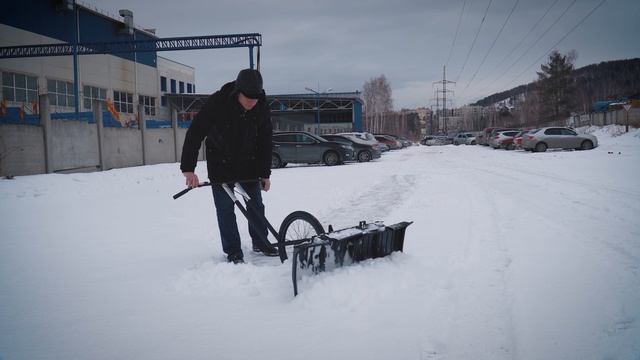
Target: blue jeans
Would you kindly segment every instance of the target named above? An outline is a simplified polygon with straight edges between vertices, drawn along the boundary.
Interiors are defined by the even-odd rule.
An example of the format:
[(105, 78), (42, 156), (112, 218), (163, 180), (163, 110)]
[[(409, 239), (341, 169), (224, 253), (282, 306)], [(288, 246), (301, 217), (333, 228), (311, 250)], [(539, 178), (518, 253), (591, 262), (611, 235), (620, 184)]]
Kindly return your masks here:
[[(242, 254), (240, 234), (239, 235), (234, 208), (234, 203), (221, 186), (214, 185), (212, 188), (214, 200), (223, 250), (228, 256)], [(256, 217), (251, 210), (248, 210), (249, 216), (249, 232), (252, 239), (253, 246), (261, 248), (260, 233), (267, 239), (267, 227), (263, 220)], [(257, 206), (263, 218), (264, 216), (264, 206), (262, 200), (260, 183), (245, 183), (241, 185), (250, 197), (252, 202)], [(233, 191), (233, 186), (229, 186)], [(257, 229), (252, 226), (253, 223)], [(236, 193), (236, 197), (240, 197)]]

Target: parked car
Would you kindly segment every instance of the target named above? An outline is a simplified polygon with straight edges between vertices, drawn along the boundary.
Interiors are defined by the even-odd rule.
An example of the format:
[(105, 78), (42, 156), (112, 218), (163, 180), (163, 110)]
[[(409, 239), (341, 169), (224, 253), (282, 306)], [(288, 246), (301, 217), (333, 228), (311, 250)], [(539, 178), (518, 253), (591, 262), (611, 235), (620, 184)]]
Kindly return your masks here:
[(482, 137), (478, 140), (478, 144), (482, 145), (489, 146), (489, 141), (493, 130), (497, 128), (493, 127), (489, 127), (482, 130)]
[(345, 132), (341, 133), (334, 134), (348, 137), (374, 146), (378, 146), (381, 152), (384, 152), (389, 150), (387, 146), (379, 142), (371, 133), (365, 132)]
[(322, 139), (323, 138), (329, 141), (337, 142), (342, 144), (351, 145), (354, 149), (356, 156), (357, 161), (362, 162), (367, 162), (374, 159), (380, 158), (381, 152), (379, 144), (371, 144), (364, 141), (356, 138), (352, 138), (345, 135), (327, 134), (329, 135), (322, 135)]
[(354, 148), (350, 145), (348, 145), (326, 140), (320, 137), (307, 132), (297, 131), (273, 133), (272, 168), (284, 167), (289, 163), (324, 163), (329, 166), (337, 165), (349, 161), (355, 161), (355, 155)]
[(496, 140), (500, 148), (508, 150), (513, 150), (514, 148), (514, 144), (513, 144), (515, 136), (521, 132), (522, 131), (504, 131), (498, 133)]
[[(418, 142), (422, 145), (428, 146), (433, 145), (434, 139), (436, 137), (432, 136), (426, 136)], [(432, 143), (429, 143), (430, 142)]]
[(451, 143), (448, 138), (447, 136), (435, 135), (431, 136), (427, 136), (419, 142), (423, 145), (429, 146), (440, 145), (446, 145)]
[(383, 136), (395, 141), (399, 147), (397, 148), (404, 148), (408, 146), (409, 146), (409, 144), (400, 139), (398, 136), (389, 134), (374, 134), (374, 136), (379, 141), (381, 140), (377, 138), (380, 136)]
[(466, 140), (466, 145), (476, 145), (477, 143), (476, 137), (472, 132), (471, 136), (468, 136)]
[(589, 134), (578, 134), (573, 129), (565, 127), (545, 127), (535, 131), (531, 131), (524, 136), (522, 146), (525, 150), (537, 152), (544, 152), (548, 149), (558, 148), (563, 149), (589, 150), (598, 146), (598, 141), (596, 136)]
[(508, 128), (493, 128), (490, 133), (488, 140), (488, 145), (496, 149), (500, 148), (500, 145), (498, 141), (497, 142), (498, 133), (505, 131), (516, 131), (516, 132), (520, 131), (520, 129)]
[(403, 147), (401, 143), (397, 140), (390, 136), (384, 135), (374, 135), (375, 139), (382, 143), (386, 144), (389, 148), (391, 150), (399, 149)]
[(404, 143), (408, 146), (412, 146), (417, 145), (415, 142), (405, 137), (399, 136), (398, 138)]
[(515, 135), (513, 141), (514, 149), (522, 149), (522, 144), (524, 136), (525, 135), (531, 131), (532, 130), (524, 130)]
[(404, 137), (393, 135), (386, 135), (389, 136), (400, 142), (403, 148), (412, 146), (413, 144), (410, 140)]
[(491, 141), (492, 138), (494, 138), (496, 133), (500, 131), (513, 130), (519, 130), (517, 129), (498, 127), (489, 127), (482, 130), (482, 137), (483, 138), (479, 139), (478, 144), (484, 145), (487, 146), (492, 146)]
[(474, 137), (473, 134), (469, 133), (458, 133), (453, 139), (453, 144), (456, 145), (467, 144), (467, 140), (468, 138), (472, 138)]

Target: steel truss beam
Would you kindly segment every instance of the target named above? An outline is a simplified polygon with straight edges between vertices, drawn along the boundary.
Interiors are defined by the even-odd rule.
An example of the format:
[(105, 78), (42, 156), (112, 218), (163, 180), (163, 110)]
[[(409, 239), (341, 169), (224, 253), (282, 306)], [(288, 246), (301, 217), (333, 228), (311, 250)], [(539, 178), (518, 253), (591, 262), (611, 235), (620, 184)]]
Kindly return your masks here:
[(354, 102), (358, 101), (354, 92), (354, 94), (344, 96), (336, 95), (319, 96), (313, 95), (290, 95), (280, 96), (278, 95), (268, 96), (269, 106), (272, 112), (291, 112), (317, 110), (323, 111), (328, 110), (352, 110)]
[[(184, 37), (160, 38), (148, 40), (137, 40), (113, 42), (100, 42), (78, 43), (77, 55), (106, 54), (144, 52), (151, 52), (185, 50), (250, 47), (262, 46), (261, 35), (257, 33), (249, 34), (219, 35)], [(0, 58), (14, 58), (56, 56), (69, 56), (74, 54), (74, 45), (65, 43), (49, 44), (20, 46), (0, 47)]]
[[(341, 94), (334, 94), (318, 97), (314, 95), (267, 95), (267, 102), (272, 112), (289, 112), (316, 111), (318, 106), (320, 111), (349, 110), (353, 110), (355, 101), (361, 101), (358, 96), (358, 93), (345, 93)], [(168, 101), (174, 109), (180, 113), (187, 112), (199, 112), (206, 101), (209, 95), (197, 94), (166, 94)]]

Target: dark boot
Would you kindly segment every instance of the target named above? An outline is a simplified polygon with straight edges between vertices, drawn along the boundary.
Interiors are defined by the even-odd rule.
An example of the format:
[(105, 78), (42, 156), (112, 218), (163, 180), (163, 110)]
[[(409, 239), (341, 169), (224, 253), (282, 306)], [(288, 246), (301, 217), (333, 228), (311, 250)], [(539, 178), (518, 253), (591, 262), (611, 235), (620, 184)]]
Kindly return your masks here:
[(270, 256), (272, 257), (279, 256), (278, 250), (275, 247), (269, 250), (263, 250), (258, 247), (255, 245), (253, 245), (253, 251), (257, 253), (260, 253), (266, 256)]
[(231, 262), (235, 264), (243, 264), (244, 262), (243, 255), (242, 253), (238, 253), (236, 254), (228, 255), (227, 258), (228, 262)]

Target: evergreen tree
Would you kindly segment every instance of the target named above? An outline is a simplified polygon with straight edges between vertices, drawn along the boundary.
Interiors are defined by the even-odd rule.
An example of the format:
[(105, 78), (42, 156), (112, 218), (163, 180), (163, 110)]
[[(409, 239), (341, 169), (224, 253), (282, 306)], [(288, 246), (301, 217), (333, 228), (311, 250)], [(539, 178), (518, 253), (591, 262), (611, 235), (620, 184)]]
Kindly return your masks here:
[(538, 76), (538, 90), (541, 103), (541, 110), (543, 118), (548, 121), (557, 120), (569, 116), (572, 110), (576, 89), (573, 76), (573, 60), (575, 57), (575, 51), (567, 55), (562, 55), (557, 51), (553, 51), (549, 57), (549, 63), (541, 65), (541, 71), (537, 72)]

